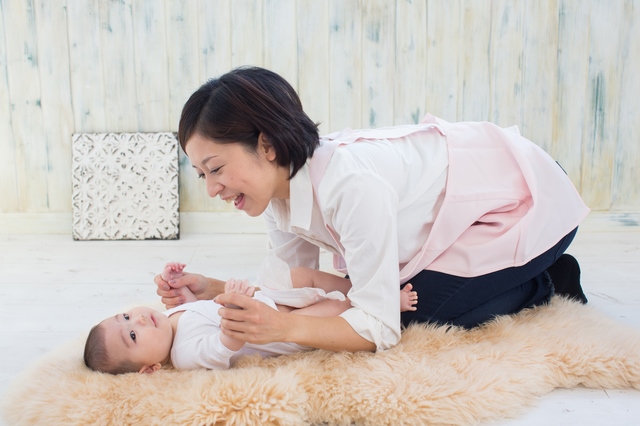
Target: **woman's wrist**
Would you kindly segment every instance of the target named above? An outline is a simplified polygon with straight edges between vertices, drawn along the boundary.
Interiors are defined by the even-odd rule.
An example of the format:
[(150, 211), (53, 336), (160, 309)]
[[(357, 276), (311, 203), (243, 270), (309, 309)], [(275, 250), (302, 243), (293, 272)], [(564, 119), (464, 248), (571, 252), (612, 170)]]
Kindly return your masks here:
[(302, 345), (306, 345), (303, 343), (301, 343), (304, 338), (304, 324), (299, 324), (298, 321), (302, 316), (289, 313), (280, 313), (283, 320), (278, 328), (282, 334), (280, 338), (282, 342), (292, 343), (296, 343)]

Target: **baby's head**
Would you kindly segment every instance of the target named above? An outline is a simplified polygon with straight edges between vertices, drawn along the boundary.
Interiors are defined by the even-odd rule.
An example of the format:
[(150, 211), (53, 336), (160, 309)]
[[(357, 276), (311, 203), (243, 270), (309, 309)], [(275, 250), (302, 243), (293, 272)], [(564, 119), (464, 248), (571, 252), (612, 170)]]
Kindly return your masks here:
[(173, 341), (173, 329), (168, 317), (162, 313), (146, 307), (137, 307), (126, 312), (104, 320), (92, 328), (86, 342), (84, 354), (84, 362), (91, 370), (114, 374), (120, 374), (132, 372), (151, 373), (161, 368), (164, 363), (168, 362)]

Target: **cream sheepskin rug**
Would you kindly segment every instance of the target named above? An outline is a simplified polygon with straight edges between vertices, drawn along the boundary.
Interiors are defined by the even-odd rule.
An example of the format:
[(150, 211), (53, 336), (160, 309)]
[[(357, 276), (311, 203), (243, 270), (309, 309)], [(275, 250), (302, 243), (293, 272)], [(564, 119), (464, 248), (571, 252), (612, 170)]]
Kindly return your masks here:
[(620, 324), (592, 308), (555, 297), (550, 305), (525, 311), (515, 316), (503, 317), (472, 331), (443, 327), (413, 326), (406, 330), (399, 345), (394, 349), (376, 354), (366, 353), (353, 354), (316, 351), (268, 359), (249, 357), (240, 360), (234, 369), (226, 371), (185, 371), (163, 370), (150, 376), (135, 374), (112, 376), (91, 372), (81, 363), (83, 338), (51, 354), (20, 377), (10, 388), (4, 403), (4, 414), (9, 425), (270, 425), (328, 424), (399, 425), (464, 425), (517, 415), (538, 396), (559, 387), (640, 388), (640, 331)]

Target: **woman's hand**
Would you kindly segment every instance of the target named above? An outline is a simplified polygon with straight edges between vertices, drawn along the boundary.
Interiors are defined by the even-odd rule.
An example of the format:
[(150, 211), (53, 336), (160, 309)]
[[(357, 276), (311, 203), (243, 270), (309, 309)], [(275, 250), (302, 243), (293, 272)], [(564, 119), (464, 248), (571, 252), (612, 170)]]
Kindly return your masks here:
[(221, 307), (218, 312), (221, 317), (221, 329), (224, 334), (235, 339), (254, 344), (263, 344), (275, 342), (291, 342), (306, 346), (333, 351), (375, 351), (375, 345), (357, 334), (345, 319), (341, 317), (319, 317), (280, 312), (261, 302), (241, 294), (235, 293), (225, 293), (217, 296), (214, 301), (225, 306), (234, 305), (240, 309)]
[[(213, 298), (223, 290), (224, 282), (206, 277), (200, 274), (188, 273), (184, 273), (181, 277), (175, 279), (168, 282), (162, 279), (161, 275), (156, 275), (154, 281), (157, 286), (157, 293), (161, 298), (162, 303), (169, 309), (180, 305), (188, 301), (192, 301), (188, 293), (189, 290), (197, 300), (205, 300)], [(182, 287), (187, 287), (187, 291), (182, 291)]]
[(216, 297), (215, 302), (224, 306), (235, 306), (219, 308), (221, 318), (221, 327), (224, 334), (230, 337), (250, 343), (257, 344), (264, 344), (274, 342), (287, 342), (287, 330), (291, 322), (287, 320), (288, 315), (280, 312), (261, 302), (240, 293), (225, 293)]

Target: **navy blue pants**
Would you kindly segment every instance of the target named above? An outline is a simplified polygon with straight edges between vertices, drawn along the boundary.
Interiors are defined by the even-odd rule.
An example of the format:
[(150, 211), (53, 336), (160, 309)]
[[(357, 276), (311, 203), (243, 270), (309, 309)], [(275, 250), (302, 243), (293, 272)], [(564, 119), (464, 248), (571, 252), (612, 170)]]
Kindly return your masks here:
[(417, 311), (401, 312), (402, 325), (408, 326), (411, 322), (449, 324), (472, 328), (499, 315), (516, 313), (526, 308), (547, 303), (554, 294), (553, 284), (546, 270), (565, 252), (577, 232), (577, 227), (557, 243), (554, 247), (522, 266), (509, 268), (476, 277), (460, 277), (427, 270), (422, 271), (408, 281), (418, 293)]

